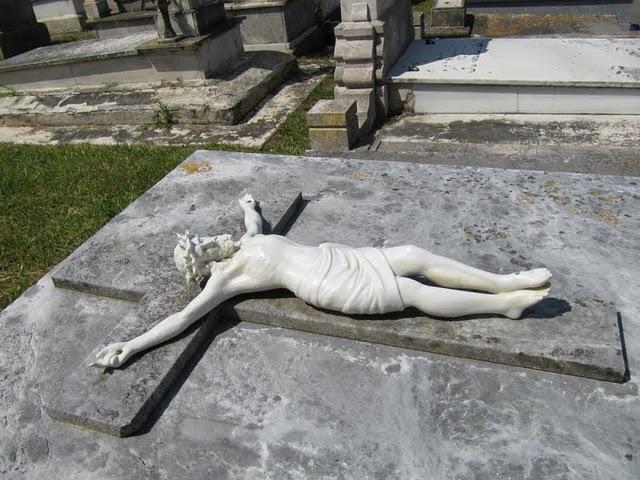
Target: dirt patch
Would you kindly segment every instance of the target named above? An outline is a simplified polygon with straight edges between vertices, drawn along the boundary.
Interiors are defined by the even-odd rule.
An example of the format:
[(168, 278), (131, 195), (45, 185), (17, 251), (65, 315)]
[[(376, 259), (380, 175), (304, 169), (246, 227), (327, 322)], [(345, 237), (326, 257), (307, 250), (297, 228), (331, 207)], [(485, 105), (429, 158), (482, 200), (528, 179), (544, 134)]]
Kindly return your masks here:
[(182, 171), (188, 175), (189, 175), (211, 171), (212, 167), (208, 162), (197, 162), (189, 162), (177, 167)]

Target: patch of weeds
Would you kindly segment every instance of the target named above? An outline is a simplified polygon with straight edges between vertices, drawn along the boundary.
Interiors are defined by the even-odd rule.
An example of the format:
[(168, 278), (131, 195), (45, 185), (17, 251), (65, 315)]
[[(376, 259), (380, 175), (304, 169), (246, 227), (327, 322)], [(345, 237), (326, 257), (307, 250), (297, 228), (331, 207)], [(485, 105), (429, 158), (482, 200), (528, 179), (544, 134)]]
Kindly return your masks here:
[(153, 115), (154, 123), (157, 127), (164, 128), (170, 128), (175, 122), (173, 114), (169, 108), (164, 102), (160, 101), (156, 110), (155, 109)]
[(8, 86), (2, 85), (0, 85), (0, 97), (15, 96), (17, 91), (13, 88)]
[(432, 9), (433, 4), (433, 0), (412, 0), (412, 10), (415, 12), (422, 13), (426, 13), (430, 14)]
[(51, 40), (53, 44), (59, 44), (77, 41), (87, 40), (91, 40), (96, 39), (96, 32), (91, 30), (86, 31), (66, 33), (52, 36)]

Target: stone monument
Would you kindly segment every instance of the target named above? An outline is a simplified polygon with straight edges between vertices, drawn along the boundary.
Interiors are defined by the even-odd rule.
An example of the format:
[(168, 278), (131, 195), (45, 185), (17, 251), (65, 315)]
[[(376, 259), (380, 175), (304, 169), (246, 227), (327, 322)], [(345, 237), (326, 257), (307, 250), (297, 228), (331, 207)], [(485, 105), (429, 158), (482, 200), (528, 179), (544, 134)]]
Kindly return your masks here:
[(5, 59), (50, 43), (50, 38), (46, 25), (37, 22), (30, 0), (0, 0), (0, 60)]
[[(388, 92), (384, 84), (384, 79), (397, 60), (413, 39), (413, 21), (410, 0), (341, 0), (342, 23), (335, 28), (336, 43), (334, 56), (336, 61), (335, 76), (335, 100), (321, 100), (309, 113), (311, 145), (313, 149), (330, 151), (351, 149), (356, 139), (367, 135), (375, 125), (383, 121), (388, 111)], [(358, 122), (342, 119), (338, 127), (333, 120), (323, 125), (322, 119), (350, 116), (354, 103)]]
[(432, 8), (430, 25), (426, 33), (426, 37), (468, 36), (471, 28), (467, 18), (465, 4), (465, 0), (436, 0)]

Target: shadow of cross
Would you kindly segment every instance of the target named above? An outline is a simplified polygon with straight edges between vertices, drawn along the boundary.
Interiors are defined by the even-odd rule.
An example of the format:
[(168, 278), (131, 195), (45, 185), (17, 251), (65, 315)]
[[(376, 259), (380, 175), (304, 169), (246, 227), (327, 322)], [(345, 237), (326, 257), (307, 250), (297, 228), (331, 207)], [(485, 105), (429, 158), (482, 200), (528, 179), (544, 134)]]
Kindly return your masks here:
[[(190, 228), (194, 233), (209, 234), (231, 233), (236, 240), (244, 233), (243, 214), (236, 201), (241, 191), (225, 192), (227, 197), (234, 197), (220, 212), (220, 202), (212, 202), (210, 207), (177, 201), (178, 209), (187, 210), (185, 215), (177, 215), (175, 210), (157, 214), (148, 207), (153, 202), (163, 203), (152, 189), (114, 219), (58, 266), (51, 274), (55, 287), (137, 302), (135, 306), (62, 384), (56, 394), (45, 400), (47, 412), (53, 418), (120, 437), (134, 434), (151, 415), (193, 355), (215, 329), (217, 308), (177, 338), (137, 356), (120, 369), (100, 369), (87, 366), (99, 350), (109, 343), (127, 340), (141, 334), (172, 313), (181, 310), (198, 292), (188, 291), (183, 276), (176, 270), (173, 260), (173, 249), (176, 243), (175, 233)], [(266, 186), (264, 191), (254, 191), (265, 222), (265, 233), (283, 234), (301, 211), (304, 203), (300, 191), (269, 192)]]

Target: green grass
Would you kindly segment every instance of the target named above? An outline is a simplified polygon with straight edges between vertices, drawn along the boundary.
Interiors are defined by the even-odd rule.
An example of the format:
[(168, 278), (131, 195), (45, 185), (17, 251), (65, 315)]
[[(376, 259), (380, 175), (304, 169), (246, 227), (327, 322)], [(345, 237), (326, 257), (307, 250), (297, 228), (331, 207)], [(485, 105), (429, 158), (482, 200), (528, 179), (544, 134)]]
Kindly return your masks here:
[(426, 13), (430, 13), (432, 8), (433, 0), (412, 0), (412, 8), (414, 12)]
[(53, 44), (58, 44), (71, 42), (85, 40), (89, 40), (96, 39), (96, 35), (95, 31), (87, 31), (67, 33), (52, 36), (51, 40)]
[[(40, 146), (0, 143), (0, 282), (0, 310), (6, 306), (113, 217), (170, 171), (196, 149), (256, 151), (223, 144), (211, 144), (195, 147), (166, 147), (146, 145), (127, 146), (73, 145)], [(321, 83), (301, 106), (293, 111), (261, 151), (270, 153), (299, 155), (310, 147), (305, 112), (319, 99), (333, 97), (333, 81), (329, 77)]]

